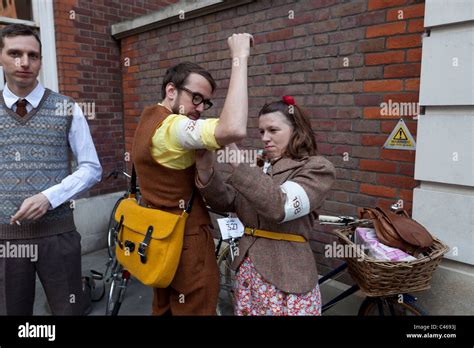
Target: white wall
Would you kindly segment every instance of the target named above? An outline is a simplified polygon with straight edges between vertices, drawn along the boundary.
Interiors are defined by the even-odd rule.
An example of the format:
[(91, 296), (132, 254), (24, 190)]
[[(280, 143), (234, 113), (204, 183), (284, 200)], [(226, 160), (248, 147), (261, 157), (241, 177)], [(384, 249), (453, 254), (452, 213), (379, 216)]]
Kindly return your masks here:
[(74, 218), (77, 229), (81, 236), (82, 254), (86, 254), (96, 250), (102, 249), (107, 246), (108, 221), (115, 203), (125, 192), (118, 192), (89, 198), (79, 199), (75, 201)]
[(421, 80), (420, 87), (420, 105), (425, 107), (425, 114), (420, 116), (418, 123), (415, 169), (415, 179), (422, 181), (420, 187), (414, 190), (413, 217), (450, 246), (453, 250), (445, 257), (469, 265), (474, 265), (474, 91), (474, 1), (466, 0), (445, 1), (435, 0), (427, 0), (425, 10), (425, 27), (430, 30), (430, 35), (423, 38)]

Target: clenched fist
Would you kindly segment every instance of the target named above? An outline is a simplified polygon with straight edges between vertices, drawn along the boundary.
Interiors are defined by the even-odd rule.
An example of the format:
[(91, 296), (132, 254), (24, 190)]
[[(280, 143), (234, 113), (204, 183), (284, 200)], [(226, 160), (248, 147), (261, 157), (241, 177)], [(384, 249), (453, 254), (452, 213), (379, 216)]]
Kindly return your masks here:
[(234, 34), (228, 38), (228, 43), (230, 50), (232, 58), (242, 58), (249, 57), (250, 53), (250, 47), (253, 46), (254, 39), (252, 35), (247, 33), (240, 34)]

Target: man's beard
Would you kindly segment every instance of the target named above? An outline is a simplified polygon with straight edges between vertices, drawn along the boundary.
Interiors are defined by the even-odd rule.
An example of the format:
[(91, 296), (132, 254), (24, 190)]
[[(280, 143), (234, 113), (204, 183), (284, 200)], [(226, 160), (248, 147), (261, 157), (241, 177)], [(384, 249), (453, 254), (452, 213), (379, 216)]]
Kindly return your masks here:
[(176, 104), (172, 105), (172, 112), (175, 114), (181, 114), (179, 108), (179, 103), (174, 103)]
[[(172, 112), (175, 114), (184, 115), (193, 119), (196, 120), (200, 118), (200, 113), (197, 111), (196, 111), (189, 113), (185, 113), (184, 110), (184, 107), (182, 108), (180, 107), (179, 98), (180, 100), (179, 96), (178, 99), (174, 105), (172, 105)], [(183, 110), (181, 110), (179, 109), (183, 109)]]

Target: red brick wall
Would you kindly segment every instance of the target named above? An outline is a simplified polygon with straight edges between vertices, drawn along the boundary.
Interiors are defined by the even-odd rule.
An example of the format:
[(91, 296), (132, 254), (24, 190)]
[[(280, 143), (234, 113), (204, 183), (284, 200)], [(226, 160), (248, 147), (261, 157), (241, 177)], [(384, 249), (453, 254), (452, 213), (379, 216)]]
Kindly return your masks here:
[[(249, 85), (250, 103), (249, 138), (243, 145), (254, 147), (259, 146), (256, 114), (265, 102), (277, 99), (286, 94), (291, 95), (306, 109), (311, 119), (321, 153), (337, 166), (337, 181), (322, 209), (322, 213), (355, 215), (358, 206), (387, 206), (402, 198), (406, 208), (411, 211), (415, 155), (414, 151), (384, 150), (382, 146), (400, 117), (380, 116), (380, 104), (390, 99), (394, 102), (417, 102), (418, 98), (424, 7), (423, 1), (391, 0), (339, 1), (335, 0), (273, 1), (263, 0), (129, 37), (122, 41), (121, 59), (130, 58), (130, 67), (123, 70), (123, 88), (126, 148), (130, 149), (132, 138), (140, 113), (145, 106), (160, 100), (160, 86), (166, 68), (181, 61), (189, 60), (200, 64), (209, 70), (217, 80), (218, 88), (215, 94), (215, 106), (206, 115), (217, 116), (222, 108), (230, 73), (230, 61), (225, 38), (236, 32), (249, 32), (255, 35), (256, 44), (249, 62)], [(324, 244), (332, 242), (333, 238), (329, 233), (316, 233), (312, 244), (321, 271), (340, 262), (336, 259), (328, 259), (323, 256)], [(416, 137), (416, 119), (404, 117), (410, 131)], [(328, 232), (329, 227), (319, 231)]]
[[(56, 39), (59, 86), (59, 92), (72, 97), (78, 102), (84, 102), (95, 103), (96, 118), (88, 121), (105, 176), (116, 168), (123, 168), (124, 148), (122, 84), (122, 65), (120, 61), (120, 44), (111, 37), (111, 25), (120, 22), (155, 11), (178, 0), (165, 1), (145, 0), (138, 1), (102, 0), (54, 0), (55, 31)], [(87, 195), (94, 195), (117, 191), (126, 187), (123, 180), (109, 180), (101, 183), (93, 188)]]

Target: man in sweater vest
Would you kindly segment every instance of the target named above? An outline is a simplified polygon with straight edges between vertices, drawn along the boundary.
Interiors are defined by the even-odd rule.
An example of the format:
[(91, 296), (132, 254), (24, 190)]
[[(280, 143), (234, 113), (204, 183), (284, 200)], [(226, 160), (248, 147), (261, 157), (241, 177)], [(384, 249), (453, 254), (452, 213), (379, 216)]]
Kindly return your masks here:
[[(0, 63), (3, 68), (7, 83), (0, 96), (0, 315), (32, 315), (35, 293), (36, 273), (43, 286), (53, 315), (82, 315), (81, 253), (80, 236), (76, 230), (69, 200), (100, 181), (102, 171), (84, 115), (77, 104), (69, 98), (45, 88), (37, 80), (41, 65), (41, 43), (36, 32), (24, 25), (15, 24), (4, 27), (0, 34)], [(78, 163), (78, 169), (71, 175), (70, 170), (69, 148)], [(63, 107), (71, 104), (71, 108)]]
[[(200, 119), (201, 113), (212, 106), (210, 99), (217, 85), (210, 73), (194, 63), (183, 62), (167, 70), (162, 86), (162, 102), (146, 108), (143, 112), (136, 130), (132, 150), (132, 155), (144, 204), (179, 215), (192, 194), (195, 180), (195, 159), (196, 151), (216, 150), (223, 146), (245, 138), (246, 134), (248, 112), (247, 63), (253, 38), (250, 34), (233, 34), (228, 40), (232, 62), (232, 67), (229, 88), (220, 118)], [(169, 288), (154, 288), (153, 315), (215, 315), (219, 288), (218, 272), (214, 250), (214, 241), (208, 228), (210, 221), (205, 205), (197, 189), (193, 207), (187, 221), (182, 252), (177, 271)]]

